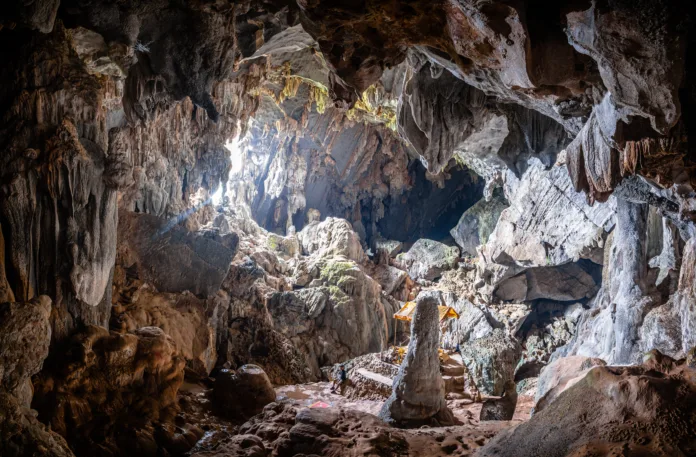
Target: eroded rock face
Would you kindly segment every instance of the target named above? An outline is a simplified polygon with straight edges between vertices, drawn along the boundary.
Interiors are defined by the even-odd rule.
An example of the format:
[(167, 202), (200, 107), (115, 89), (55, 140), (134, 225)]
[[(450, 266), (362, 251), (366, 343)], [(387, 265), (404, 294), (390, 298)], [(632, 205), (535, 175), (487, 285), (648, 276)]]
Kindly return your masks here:
[(38, 421), (27, 406), (21, 404), (15, 397), (0, 390), (0, 440), (0, 450), (3, 456), (14, 457), (21, 457), (31, 455), (43, 455), (49, 457), (73, 457), (74, 455), (64, 438)]
[[(119, 222), (121, 255), (121, 262), (124, 268), (136, 267), (139, 277), (152, 283), (162, 292), (178, 292), (189, 291), (197, 295), (206, 297), (218, 291), (227, 273), (230, 264), (236, 253), (238, 238), (236, 234), (230, 233), (223, 236), (213, 231), (201, 231), (191, 232), (171, 221), (151, 215), (123, 212)], [(171, 271), (177, 271), (177, 275), (172, 275)]]
[[(690, 411), (696, 398), (694, 371), (654, 352), (643, 365), (631, 367), (596, 367), (588, 371), (583, 377), (527, 422), (519, 426), (500, 433), (478, 453), (483, 456), (510, 456), (523, 457), (541, 454), (551, 456), (588, 456), (598, 452), (617, 452), (621, 449), (631, 449), (652, 455), (663, 456), (692, 452), (695, 446), (692, 426), (679, 418)], [(628, 413), (631, 418), (631, 425), (626, 424), (624, 419)], [(547, 432), (553, 427), (555, 432), (551, 435)]]
[(13, 303), (9, 302), (0, 304), (0, 345), (2, 349), (0, 356), (0, 391), (4, 390), (18, 399), (21, 406), (28, 407), (31, 401), (33, 390), (30, 378), (41, 370), (44, 360), (48, 355), (48, 351), (51, 338), (50, 316), (51, 308), (51, 299), (46, 296), (42, 296), (25, 303)]
[(393, 392), (384, 404), (379, 417), (391, 424), (411, 426), (432, 422), (447, 426), (453, 422), (453, 417), (446, 405), (444, 382), (440, 374), (438, 351), (439, 330), (438, 325), (438, 302), (430, 297), (419, 298), (412, 320), (411, 337), (408, 350), (393, 384)]
[(444, 271), (455, 268), (459, 259), (459, 248), (443, 244), (433, 240), (424, 239), (420, 239), (406, 252), (397, 256), (396, 265), (405, 269), (411, 278), (416, 279), (433, 280), (439, 278)]
[(514, 379), (515, 368), (521, 354), (521, 349), (518, 342), (506, 335), (504, 331), (496, 329), (488, 336), (471, 341), (461, 346), (462, 360), (472, 378), (477, 389), (484, 395), (502, 396), (505, 391), (507, 383)]
[(171, 425), (178, 411), (177, 390), (183, 381), (185, 360), (177, 352), (173, 341), (159, 328), (145, 327), (123, 335), (112, 333), (102, 327), (90, 326), (85, 331), (74, 336), (47, 359), (44, 370), (34, 379), (35, 392), (32, 407), (39, 411), (39, 419), (50, 425), (51, 429), (67, 439), (77, 455), (92, 455), (96, 452), (108, 452), (114, 456), (144, 453), (156, 447), (175, 449), (182, 441), (191, 447), (200, 437), (186, 427), (176, 430)]

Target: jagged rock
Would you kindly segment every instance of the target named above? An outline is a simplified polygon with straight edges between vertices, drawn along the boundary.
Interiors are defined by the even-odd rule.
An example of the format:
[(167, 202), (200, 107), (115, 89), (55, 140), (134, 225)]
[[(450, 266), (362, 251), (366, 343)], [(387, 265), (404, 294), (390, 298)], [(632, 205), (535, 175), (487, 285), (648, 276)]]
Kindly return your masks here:
[(311, 371), (318, 377), (321, 364), (334, 363), (370, 352), (378, 352), (384, 349), (388, 343), (394, 327), (392, 314), (398, 310), (389, 301), (382, 297), (380, 285), (366, 274), (357, 264), (343, 257), (320, 259), (317, 264), (318, 278), (325, 285), (291, 292), (275, 293), (267, 299), (267, 305), (274, 327), (294, 342), (306, 356)]
[[(556, 166), (547, 171), (540, 162), (533, 162), (520, 180), (510, 173), (506, 175), (505, 194), (511, 206), (503, 211), (496, 227), (482, 251), (484, 276), (489, 276), (490, 284), (498, 284), (501, 280), (515, 275), (526, 268), (556, 266), (583, 258), (595, 259), (595, 252), (603, 247), (605, 233), (614, 226), (614, 204), (588, 206), (582, 195), (574, 191), (567, 172), (563, 167)], [(496, 269), (496, 265), (504, 267)]]
[(348, 221), (341, 219), (330, 217), (321, 222), (311, 223), (297, 234), (301, 244), (304, 255), (315, 255), (319, 257), (324, 257), (343, 256), (358, 263), (365, 261), (366, 257), (359, 238)]
[(158, 327), (171, 337), (177, 349), (186, 360), (187, 368), (201, 377), (207, 377), (215, 366), (217, 361), (216, 342), (220, 324), (215, 321), (217, 304), (213, 299), (207, 300), (200, 299), (188, 291), (179, 294), (161, 293), (146, 284), (137, 289), (130, 298), (128, 304), (112, 311), (112, 317), (110, 327), (123, 333), (132, 332), (142, 327)]
[[(688, 416), (696, 403), (696, 378), (692, 370), (658, 354), (653, 354), (644, 365), (629, 367), (595, 367), (541, 411), (533, 415), (528, 422), (501, 432), (477, 453), (483, 457), (527, 457), (542, 455), (551, 457), (580, 456), (626, 452), (633, 453), (638, 452), (654, 456), (689, 455), (695, 447), (693, 425), (676, 418)], [(626, 422), (628, 417), (631, 422), (629, 426)]]
[(217, 374), (212, 394), (217, 410), (222, 414), (234, 419), (245, 419), (260, 413), (267, 404), (275, 401), (276, 394), (266, 373), (259, 367), (255, 365), (245, 365), (234, 371), (230, 370), (222, 370)]
[(386, 294), (390, 295), (402, 285), (406, 279), (407, 275), (404, 271), (386, 264), (380, 264), (375, 268), (374, 272), (371, 276), (381, 285), (383, 290)]
[(451, 230), (450, 233), (464, 253), (474, 256), (478, 255), (477, 248), (481, 245), (485, 245), (490, 235), (493, 231), (503, 210), (508, 206), (503, 196), (496, 192), (490, 201), (483, 199), (467, 210), (461, 217), (456, 227)]
[(0, 452), (3, 457), (21, 457), (38, 455), (49, 457), (75, 457), (63, 437), (53, 431), (37, 420), (31, 411), (14, 397), (0, 390)]
[(569, 388), (584, 377), (591, 368), (598, 366), (605, 366), (606, 362), (600, 359), (580, 356), (569, 356), (554, 360), (543, 368), (538, 378), (535, 399), (535, 413), (540, 411), (552, 403), (561, 393)]
[(586, 312), (581, 319), (574, 339), (564, 351), (565, 355), (582, 355), (601, 358), (609, 363), (624, 364), (639, 362), (643, 353), (640, 338), (641, 327), (648, 311), (656, 306), (659, 302), (655, 292), (650, 289), (647, 279), (647, 205), (618, 199), (617, 222), (608, 261), (605, 265), (607, 275), (591, 309)]
[[(159, 328), (146, 327), (121, 335), (96, 326), (89, 326), (52, 352), (44, 364), (44, 368), (34, 379), (35, 392), (32, 407), (39, 411), (39, 420), (50, 425), (51, 429), (67, 439), (77, 456), (106, 452), (116, 456), (136, 455), (157, 447), (168, 448), (182, 441), (188, 443), (193, 440), (184, 451), (191, 447), (200, 436), (182, 436), (189, 433), (186, 426), (175, 430), (166, 428), (174, 421), (178, 411), (177, 392), (183, 380), (185, 361), (177, 352), (172, 339)], [(164, 428), (156, 432), (157, 427)]]
[[(214, 232), (190, 232), (182, 227), (152, 215), (122, 212), (119, 222), (121, 249), (128, 250), (122, 254), (124, 267), (136, 266), (140, 278), (152, 282), (161, 292), (181, 292), (188, 290), (197, 295), (206, 296), (211, 295), (218, 291), (237, 250), (238, 238), (235, 234), (220, 235)], [(171, 271), (176, 271), (177, 275), (172, 275)]]
[(459, 249), (432, 240), (424, 239), (418, 239), (407, 253), (398, 254), (395, 264), (400, 267), (406, 270), (411, 278), (416, 279), (434, 280), (440, 277), (443, 271), (456, 268), (459, 257)]
[(482, 310), (474, 305), (469, 300), (460, 297), (452, 292), (445, 292), (438, 290), (424, 290), (419, 293), (417, 299), (431, 299), (436, 301), (439, 306), (448, 306), (453, 308), (459, 315), (459, 319), (449, 319), (442, 324), (443, 328), (442, 343), (445, 348), (455, 348), (457, 344), (460, 344), (475, 340), (490, 335), (493, 331), (493, 327)]
[(419, 299), (412, 318), (411, 337), (407, 353), (394, 381), (392, 394), (381, 409), (380, 418), (391, 424), (414, 425), (433, 422), (443, 425), (453, 424), (453, 415), (446, 405), (444, 382), (440, 374), (438, 351), (439, 329), (438, 302), (429, 296)]
[(521, 355), (521, 349), (519, 343), (505, 334), (502, 329), (496, 329), (489, 335), (461, 345), (462, 360), (472, 378), (477, 389), (484, 395), (501, 396), (505, 390), (506, 383), (514, 379), (515, 368)]
[(696, 238), (691, 238), (686, 244), (684, 248), (678, 290), (673, 298), (674, 302), (674, 308), (678, 311), (680, 319), (681, 335), (681, 347), (683, 352), (687, 352), (696, 345)]
[(599, 287), (592, 275), (593, 270), (599, 270), (590, 263), (581, 264), (577, 263), (570, 263), (554, 267), (545, 267), (531, 268), (516, 276), (503, 281), (496, 286), (495, 295), (502, 300), (523, 301), (530, 301), (540, 299), (547, 299), (567, 302), (589, 298), (595, 295)]
[(495, 399), (486, 399), (483, 403), (480, 414), (480, 421), (495, 420), (511, 420), (514, 415), (518, 397), (515, 382), (510, 380), (506, 382), (504, 392), (501, 398)]
[(0, 391), (4, 390), (18, 399), (20, 405), (26, 407), (30, 404), (33, 390), (31, 384), (30, 378), (41, 370), (44, 360), (48, 355), (49, 346), (51, 339), (51, 329), (49, 320), (51, 312), (51, 299), (46, 296), (41, 296), (30, 301), (23, 303), (0, 303), (0, 352)]

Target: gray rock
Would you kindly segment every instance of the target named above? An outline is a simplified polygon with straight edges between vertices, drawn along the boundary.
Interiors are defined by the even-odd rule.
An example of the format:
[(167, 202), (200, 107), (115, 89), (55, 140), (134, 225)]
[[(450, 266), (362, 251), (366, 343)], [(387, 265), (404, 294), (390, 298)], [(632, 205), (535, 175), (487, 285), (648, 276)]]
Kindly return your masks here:
[(132, 263), (124, 266), (137, 265), (139, 276), (153, 283), (161, 292), (182, 292), (188, 290), (197, 295), (207, 296), (215, 293), (219, 290), (237, 250), (238, 236), (232, 233), (220, 236), (217, 232), (211, 231), (190, 232), (172, 221), (147, 214), (124, 212), (120, 214), (119, 229), (121, 243), (130, 250)]
[(453, 425), (453, 416), (447, 407), (445, 400), (445, 384), (440, 373), (440, 366), (438, 353), (439, 341), (438, 302), (430, 297), (425, 297), (418, 300), (411, 327), (411, 337), (407, 353), (394, 381), (392, 394), (383, 406), (379, 416), (388, 423), (398, 425), (419, 425), (433, 422), (443, 425)]
[(389, 295), (399, 288), (404, 282), (407, 276), (407, 275), (404, 271), (386, 264), (381, 264), (376, 267), (372, 276), (382, 287), (384, 292)]
[(463, 363), (467, 368), (478, 390), (484, 395), (501, 396), (505, 391), (506, 383), (514, 379), (515, 368), (521, 355), (521, 348), (518, 342), (507, 336), (503, 330), (495, 329), (491, 334), (483, 338), (471, 341), (461, 346), (462, 359)]
[(300, 241), (303, 254), (321, 257), (326, 257), (343, 256), (358, 263), (366, 261), (366, 256), (363, 250), (359, 236), (353, 229), (350, 223), (344, 219), (330, 217), (321, 222), (312, 222), (302, 229), (297, 235)]
[(403, 268), (408, 272), (410, 277), (415, 280), (422, 279), (431, 281), (440, 277), (443, 271), (456, 268), (459, 257), (459, 249), (428, 239), (419, 239), (409, 250), (407, 253), (398, 255), (395, 263), (396, 266)]
[(474, 256), (478, 255), (477, 248), (487, 242), (496, 225), (501, 214), (508, 206), (506, 201), (503, 196), (496, 192), (489, 201), (482, 199), (463, 213), (458, 223), (450, 232), (450, 233), (464, 253)]

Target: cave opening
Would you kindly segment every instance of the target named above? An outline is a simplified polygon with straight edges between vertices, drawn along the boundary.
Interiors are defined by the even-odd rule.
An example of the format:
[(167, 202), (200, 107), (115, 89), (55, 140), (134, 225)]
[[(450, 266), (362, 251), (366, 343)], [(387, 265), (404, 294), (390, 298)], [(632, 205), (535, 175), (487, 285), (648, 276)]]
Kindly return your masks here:
[(427, 179), (427, 171), (420, 161), (414, 161), (409, 168), (409, 175), (413, 184), (411, 188), (399, 197), (389, 197), (384, 200), (384, 216), (376, 224), (379, 233), (382, 237), (410, 244), (422, 238), (454, 244), (450, 232), (456, 225), (463, 213), (482, 198), (485, 182), (467, 167), (455, 164), (447, 172), (448, 177), (439, 181)]

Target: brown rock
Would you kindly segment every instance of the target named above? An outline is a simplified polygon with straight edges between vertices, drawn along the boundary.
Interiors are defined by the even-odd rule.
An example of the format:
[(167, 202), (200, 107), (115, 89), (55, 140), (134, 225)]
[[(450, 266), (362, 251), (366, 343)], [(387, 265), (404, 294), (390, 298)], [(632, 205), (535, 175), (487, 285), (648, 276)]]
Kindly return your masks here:
[(212, 395), (216, 408), (222, 415), (235, 419), (245, 419), (260, 413), (267, 404), (275, 401), (276, 394), (266, 373), (259, 367), (255, 365), (244, 365), (235, 371), (223, 369), (217, 375)]

